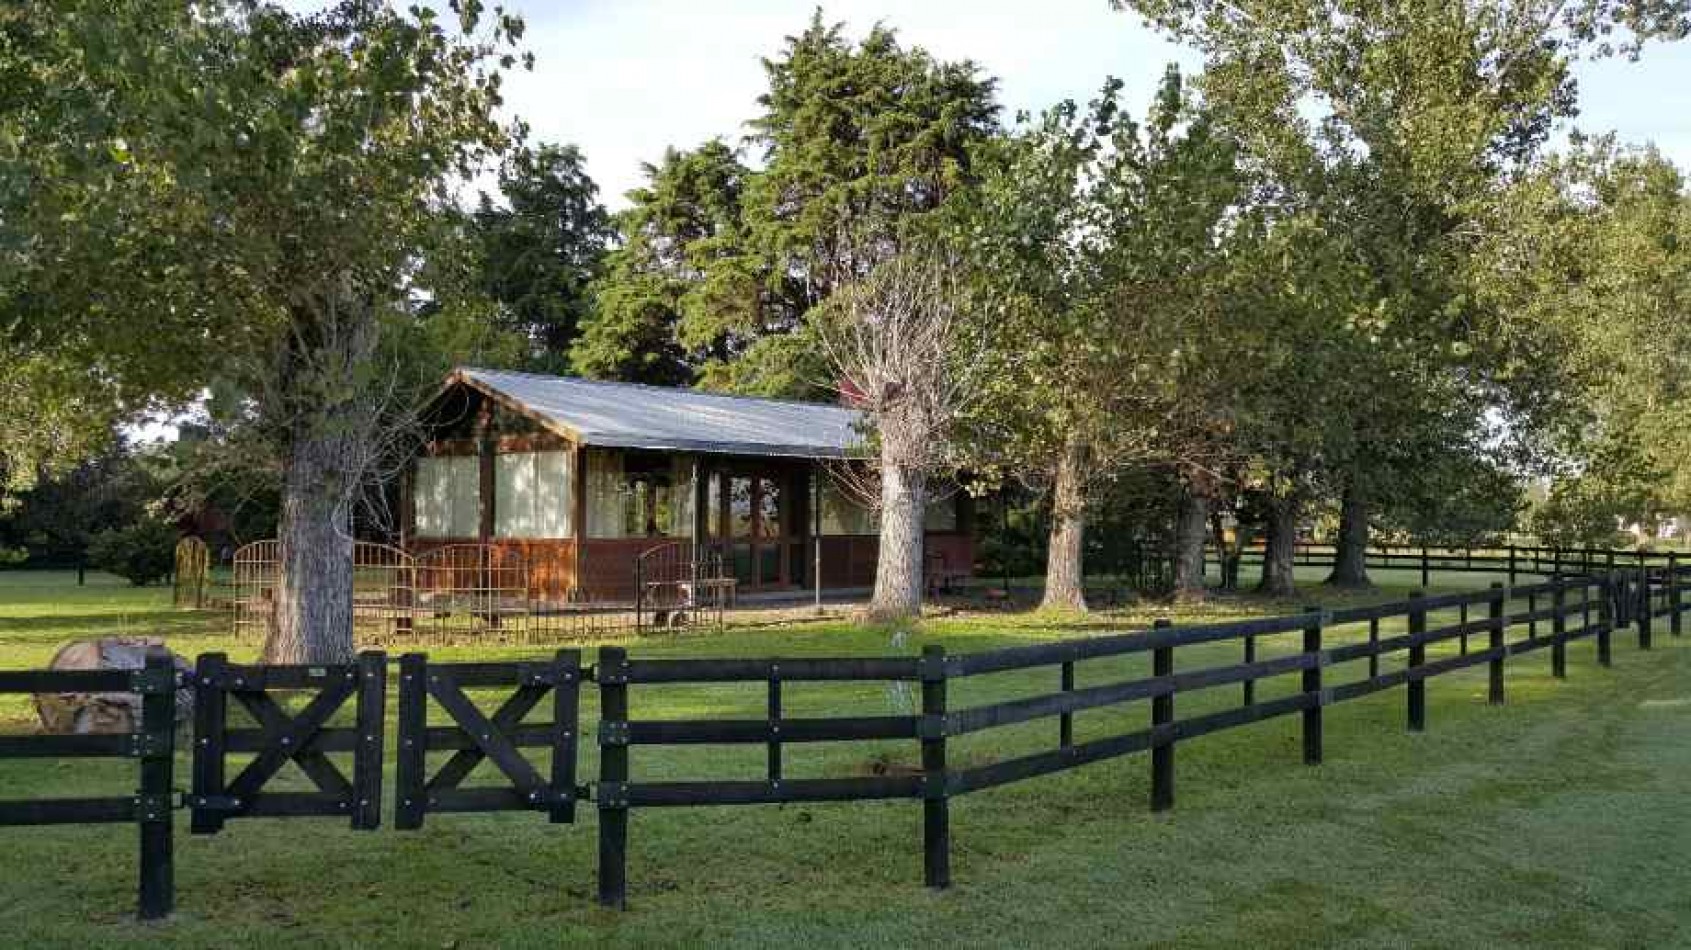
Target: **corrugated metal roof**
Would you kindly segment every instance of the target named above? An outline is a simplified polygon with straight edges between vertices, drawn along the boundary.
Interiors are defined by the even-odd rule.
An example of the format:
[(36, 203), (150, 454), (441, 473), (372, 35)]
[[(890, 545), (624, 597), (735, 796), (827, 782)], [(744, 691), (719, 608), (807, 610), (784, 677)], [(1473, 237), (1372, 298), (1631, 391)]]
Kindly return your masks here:
[(521, 405), (533, 414), (564, 429), (585, 444), (609, 447), (832, 459), (856, 453), (864, 441), (858, 411), (831, 405), (713, 394), (692, 390), (462, 367), (454, 374)]

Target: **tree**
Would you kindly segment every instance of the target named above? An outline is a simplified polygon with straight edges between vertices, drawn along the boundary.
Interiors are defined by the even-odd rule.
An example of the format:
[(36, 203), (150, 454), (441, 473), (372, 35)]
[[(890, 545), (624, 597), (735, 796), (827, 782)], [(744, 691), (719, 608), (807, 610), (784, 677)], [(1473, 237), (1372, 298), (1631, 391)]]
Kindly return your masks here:
[(526, 365), (540, 372), (558, 372), (570, 369), (569, 353), (590, 310), (589, 284), (601, 274), (603, 259), (615, 235), (610, 216), (598, 199), (598, 188), (584, 170), (582, 153), (576, 147), (545, 144), (535, 148), (522, 148), (506, 158), (497, 177), (502, 204), (483, 191), (472, 224), (481, 245), (482, 290), (500, 306), (499, 324), (530, 341)]
[[(1159, 26), (1200, 48), (1207, 63), (1201, 86), (1219, 121), (1242, 143), (1259, 184), (1254, 204), (1266, 215), (1304, 214), (1326, 236), (1322, 253), (1337, 256), (1350, 277), (1334, 287), (1346, 302), (1310, 344), (1343, 357), (1318, 376), (1337, 390), (1320, 396), (1330, 413), (1295, 457), (1281, 450), (1270, 468), (1270, 548), (1288, 555), (1298, 505), (1324, 493), (1342, 497), (1341, 553), (1336, 583), (1366, 583), (1361, 561), (1373, 499), (1412, 488), (1426, 453), (1467, 444), (1488, 411), (1510, 415), (1519, 391), (1498, 373), (1509, 362), (1491, 345), (1492, 315), (1477, 309), (1461, 281), (1485, 208), (1507, 175), (1527, 162), (1574, 103), (1567, 58), (1588, 49), (1603, 53), (1615, 29), (1635, 31), (1624, 47), (1658, 36), (1683, 36), (1688, 26), (1681, 4), (1375, 3), (1344, 4), (1144, 0), (1128, 4)], [(1288, 558), (1270, 557), (1264, 586), (1282, 592), (1291, 589)], [(1282, 401), (1291, 415), (1274, 427), (1313, 421)]]
[(124, 578), (135, 586), (146, 586), (168, 577), (174, 566), (174, 555), (178, 536), (174, 526), (154, 516), (148, 516), (130, 525), (105, 529), (93, 535), (88, 544), (89, 558), (96, 567)]
[[(919, 614), (923, 592), (923, 536), (929, 474), (955, 467), (949, 448), (953, 429), (979, 390), (978, 327), (965, 296), (957, 262), (939, 246), (919, 243), (881, 262), (861, 278), (839, 284), (828, 302), (820, 336), (831, 366), (837, 371), (841, 387), (862, 410), (873, 433), (880, 522), (876, 579), (868, 610), (871, 617), (887, 621)], [(867, 256), (854, 251), (855, 261)]]
[(156, 452), (142, 452), (114, 437), (105, 449), (68, 468), (56, 471), (44, 465), (29, 489), (16, 493), (7, 509), (0, 513), (0, 547), (27, 552), (29, 559), (38, 566), (69, 567), (86, 561), (91, 537), (100, 529), (129, 527), (148, 515), (159, 515), (170, 470)]
[(727, 145), (715, 139), (690, 152), (668, 151), (658, 165), (645, 165), (647, 185), (628, 193), (631, 204), (616, 220), (624, 245), (610, 253), (604, 275), (593, 287), (596, 306), (570, 356), (576, 368), (588, 376), (669, 385), (692, 383), (706, 361), (728, 362), (743, 344), (734, 334), (718, 332), (724, 314), (737, 314), (735, 321), (754, 326), (765, 300), (763, 267), (746, 252), (743, 195), (750, 172)]
[(1223, 264), (1224, 220), (1240, 194), (1231, 145), (1187, 96), (1179, 73), (1169, 69), (1142, 126), (1120, 106), (1120, 83), (1111, 79), (1084, 112), (1072, 103), (1061, 103), (999, 149), (962, 228), (973, 240), (990, 298), (1002, 301), (991, 356), (989, 395), (975, 415), (977, 468), (1007, 470), (1050, 486), (1052, 506), (1044, 607), (1083, 611), (1082, 558), (1087, 507), (1098, 488), (1130, 467), (1213, 464), (1201, 431), (1216, 424), (1216, 405), (1203, 386), (1216, 361), (1216, 270)]
[(17, 261), (0, 288), (12, 344), (103, 369), (127, 396), (185, 401), (215, 377), (231, 380), (245, 396), (252, 426), (273, 447), (281, 469), (280, 575), (266, 657), (277, 662), (334, 662), (352, 655), (352, 504), (393, 449), (415, 397), (402, 340), (435, 290), (418, 282), (433, 249), (462, 238), (452, 207), (454, 188), (509, 139), (496, 117), (500, 70), (516, 64), (509, 49), (522, 23), (499, 12), (484, 28), (480, 3), (462, 3), (451, 27), (425, 7), (405, 15), (373, 0), (347, 0), (316, 16), (296, 16), (276, 7), (208, 1), (191, 4), (66, 2), (53, 10), (6, 13), (8, 76), (22, 80), (0, 114), (11, 150), (4, 180), (31, 188), (0, 187), (2, 243)]
[(1691, 409), (1683, 384), (1691, 345), (1683, 317), (1691, 303), (1691, 195), (1682, 172), (1653, 150), (1628, 152), (1604, 140), (1578, 143), (1567, 155), (1552, 157), (1515, 182), (1499, 204), (1497, 221), (1475, 262), (1475, 285), (1504, 318), (1505, 346), (1517, 354), (1517, 374), (1530, 381), (1548, 462), (1538, 470), (1553, 478), (1547, 499), (1533, 512), (1532, 528), (1548, 540), (1609, 543), (1621, 521), (1649, 526), (1668, 513), (1691, 511), (1691, 445), (1685, 435)]
[(826, 24), (818, 11), (801, 34), (788, 38), (781, 54), (764, 62), (769, 85), (750, 124), (750, 143), (761, 150), (761, 167), (752, 172), (720, 141), (668, 156), (648, 172), (649, 186), (630, 195), (635, 206), (618, 221), (626, 246), (614, 255), (596, 293), (601, 307), (577, 352), (585, 372), (629, 378), (691, 378), (703, 387), (772, 396), (820, 396), (833, 389), (812, 312), (842, 280), (856, 281), (894, 254), (912, 222), (938, 209), (974, 178), (972, 149), (997, 131), (994, 85), (970, 62), (940, 62), (921, 49), (903, 47), (892, 30), (877, 26), (859, 43), (849, 41), (841, 24)]

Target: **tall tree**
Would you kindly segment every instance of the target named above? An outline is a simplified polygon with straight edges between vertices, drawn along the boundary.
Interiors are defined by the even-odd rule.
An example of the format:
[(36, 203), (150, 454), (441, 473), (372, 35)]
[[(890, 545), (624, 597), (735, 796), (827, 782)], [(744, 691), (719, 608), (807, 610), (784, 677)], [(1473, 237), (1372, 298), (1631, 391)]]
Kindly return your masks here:
[(929, 477), (956, 469), (951, 437), (979, 390), (984, 368), (978, 357), (983, 326), (965, 291), (961, 266), (942, 245), (925, 241), (910, 244), (863, 276), (842, 281), (819, 315), (821, 343), (844, 388), (864, 413), (872, 433), (874, 454), (870, 462), (880, 515), (876, 578), (868, 609), (872, 619), (889, 620), (912, 616), (920, 610), (924, 580), (923, 539)]
[(557, 373), (570, 369), (569, 353), (590, 308), (589, 284), (601, 274), (603, 259), (615, 235), (610, 216), (598, 198), (598, 188), (585, 171), (581, 152), (575, 146), (543, 145), (519, 149), (505, 159), (498, 177), (499, 201), (484, 191), (473, 217), (475, 234), (480, 240), (483, 291), (500, 306), (500, 324), (529, 340), (528, 368)]
[(962, 230), (972, 237), (980, 272), (1000, 306), (989, 393), (976, 416), (979, 467), (999, 466), (1050, 487), (1052, 511), (1044, 606), (1083, 611), (1082, 562), (1087, 507), (1097, 488), (1132, 466), (1204, 465), (1213, 442), (1199, 433), (1218, 424), (1218, 403), (1206, 394), (1204, 382), (1218, 359), (1216, 273), (1223, 263), (1224, 220), (1240, 195), (1231, 145), (1193, 104), (1177, 71), (1169, 70), (1141, 126), (1121, 107), (1119, 82), (1112, 80), (1086, 109), (1062, 103), (999, 149)]
[[(1508, 412), (1514, 392), (1500, 381), (1496, 351), (1484, 344), (1491, 316), (1478, 310), (1460, 281), (1483, 211), (1506, 175), (1523, 166), (1574, 104), (1567, 59), (1586, 51), (1606, 52), (1616, 29), (1634, 52), (1644, 39), (1686, 34), (1683, 3), (1409, 2), (1246, 2), (1138, 0), (1127, 5), (1202, 51), (1207, 65), (1201, 87), (1224, 124), (1240, 139), (1275, 205), (1311, 216), (1331, 239), (1326, 251), (1346, 257), (1353, 279), (1342, 287), (1347, 302), (1330, 342), (1344, 357), (1349, 372), (1322, 377), (1337, 389), (1325, 401), (1340, 417), (1273, 481), (1339, 495), (1344, 524), (1336, 583), (1366, 583), (1361, 567), (1372, 497), (1399, 491), (1416, 477), (1424, 454), (1475, 441), (1447, 436), (1476, 430), (1487, 410)], [(1266, 586), (1288, 591), (1291, 579), (1271, 557)], [(1293, 526), (1282, 510), (1269, 530), (1271, 546)]]
[(266, 656), (281, 662), (337, 662), (352, 655), (352, 502), (385, 457), (411, 403), (403, 338), (416, 321), (416, 302), (436, 289), (419, 285), (419, 262), (462, 233), (451, 209), (455, 189), (509, 139), (497, 118), (500, 70), (517, 62), (510, 50), (522, 23), (498, 11), (485, 23), (480, 3), (459, 3), (451, 26), (425, 7), (404, 14), (374, 0), (346, 0), (315, 16), (234, 2), (107, 4), (69, 0), (52, 8), (6, 12), (8, 71), (27, 87), (3, 100), (8, 183), (23, 181), (30, 187), (0, 189), (0, 229), (19, 266), (7, 270), (1, 288), (12, 343), (98, 368), (132, 393), (179, 399), (193, 397), (213, 376), (233, 380), (249, 402), (252, 423), (281, 460), (281, 573)]
[(757, 327), (759, 313), (773, 305), (765, 292), (765, 266), (746, 251), (744, 192), (751, 173), (725, 143), (715, 139), (689, 152), (669, 150), (658, 165), (645, 165), (646, 185), (629, 193), (631, 206), (616, 218), (624, 245), (609, 254), (604, 275), (592, 288), (596, 306), (571, 354), (576, 368), (587, 376), (671, 385), (694, 382), (699, 368), (708, 361), (728, 362), (746, 345), (741, 335), (721, 329), (725, 324)]
[[(942, 62), (918, 48), (905, 48), (889, 28), (877, 26), (858, 43), (817, 12), (805, 29), (764, 65), (769, 85), (750, 124), (750, 146), (761, 150), (761, 166), (752, 172), (725, 145), (713, 141), (692, 152), (672, 153), (648, 173), (649, 185), (631, 194), (634, 206), (619, 222), (626, 246), (614, 256), (597, 291), (601, 307), (579, 351), (585, 371), (602, 375), (676, 377), (676, 361), (684, 362), (700, 386), (766, 395), (818, 396), (833, 388), (812, 311), (843, 280), (858, 280), (896, 254), (909, 226), (974, 179), (971, 148), (997, 131), (994, 85), (970, 62)], [(645, 353), (657, 354), (648, 368), (640, 365)]]
[(1684, 385), (1691, 346), (1684, 314), (1691, 305), (1691, 194), (1683, 172), (1653, 150), (1624, 151), (1602, 140), (1583, 144), (1540, 165), (1510, 188), (1474, 267), (1477, 291), (1503, 314), (1507, 336), (1501, 345), (1516, 355), (1519, 373), (1539, 396), (1550, 463), (1541, 470), (1553, 478), (1547, 499), (1534, 513), (1534, 529), (1561, 542), (1612, 543), (1619, 522), (1651, 525), (1670, 513), (1691, 512), (1691, 447), (1686, 436), (1691, 404)]

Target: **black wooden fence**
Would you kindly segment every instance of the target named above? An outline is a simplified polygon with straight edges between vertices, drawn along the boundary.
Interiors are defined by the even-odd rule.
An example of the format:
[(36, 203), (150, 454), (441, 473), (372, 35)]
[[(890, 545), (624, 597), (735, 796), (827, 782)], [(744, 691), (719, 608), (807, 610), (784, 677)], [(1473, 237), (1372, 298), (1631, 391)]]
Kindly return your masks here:
[[(619, 647), (603, 647), (589, 668), (574, 650), (561, 650), (548, 662), (432, 663), (420, 653), (400, 659), (395, 826), (417, 829), (429, 813), (530, 809), (556, 822), (573, 822), (578, 801), (592, 801), (598, 809), (599, 901), (612, 907), (626, 904), (630, 813), (644, 808), (885, 799), (920, 800), (924, 815), (924, 881), (935, 888), (949, 884), (949, 801), (954, 797), (1138, 752), (1150, 751), (1151, 808), (1174, 806), (1177, 748), (1202, 735), (1298, 713), (1306, 764), (1323, 760), (1323, 715), (1329, 706), (1402, 686), (1408, 730), (1427, 728), (1426, 680), (1445, 673), (1485, 665), (1491, 703), (1505, 701), (1505, 662), (1548, 649), (1552, 675), (1566, 677), (1568, 645), (1590, 638), (1600, 665), (1611, 663), (1613, 632), (1636, 625), (1638, 647), (1650, 649), (1656, 619), (1666, 617), (1673, 635), (1682, 630), (1684, 568), (1674, 565), (1565, 576), (1524, 587), (1503, 586), (1371, 606), (1180, 628), (1162, 622), (1148, 630), (957, 655), (931, 645), (917, 658), (635, 659)], [(182, 798), (196, 833), (214, 833), (234, 817), (336, 815), (367, 831), (380, 823), (387, 657), (365, 652), (353, 664), (317, 667), (237, 666), (218, 654), (203, 655), (196, 666), (192, 791)], [(142, 831), (141, 916), (159, 917), (171, 907), (172, 714), (175, 673), (159, 655), (138, 673), (25, 672), (0, 674), (0, 692), (134, 691), (144, 695), (143, 728), (136, 736), (24, 737), (0, 740), (0, 756), (127, 755), (141, 759), (141, 790), (133, 797), (71, 801), (0, 802), (0, 825), (134, 820)], [(752, 780), (636, 781), (630, 759), (635, 748), (690, 744), (762, 745), (767, 750), (765, 774)], [(790, 779), (784, 774), (784, 749), (792, 743), (905, 740), (918, 744), (921, 768), (908, 774)], [(901, 715), (794, 718), (783, 714), (784, 684), (823, 681), (920, 683), (921, 711)], [(629, 688), (702, 683), (759, 684), (767, 694), (766, 714), (757, 718), (642, 719), (632, 705)], [(947, 743), (962, 736), (1055, 719), (1049, 748), (962, 767), (951, 767)], [(956, 681), (1035, 670), (1052, 672), (1051, 692), (983, 705), (954, 707), (947, 686)], [(1076, 742), (1073, 727), (1076, 713), (1142, 701), (1150, 701), (1150, 726)], [(593, 682), (599, 694), (598, 781), (577, 782), (581, 685)], [(1151, 675), (1077, 688), (1076, 667), (1090, 661), (1149, 653)], [(1238, 704), (1182, 717), (1178, 697), (1220, 687), (1237, 687)], [(1239, 663), (1186, 666), (1191, 646), (1236, 644)], [(272, 791), (270, 781), (291, 760), (317, 791)], [(513, 690), (490, 715), (470, 701), (467, 688)], [(1296, 635), (1296, 651), (1260, 660), (1259, 640)], [(483, 759), (493, 763), (499, 784), (465, 788), (463, 782)], [(1366, 624), (1367, 639), (1328, 640), (1333, 627)], [(229, 698), (244, 707), (257, 728), (230, 726)], [(524, 716), (550, 697), (551, 722), (528, 723)], [(1295, 683), (1286, 694), (1260, 699), (1259, 683)], [(547, 749), (551, 767), (543, 774), (522, 749)], [(225, 779), (231, 753), (252, 756), (233, 780)], [(293, 714), (273, 694), (311, 694)], [(430, 750), (453, 753), (431, 777), (426, 766)], [(1383, 637), (1380, 621), (1401, 616), (1405, 632)], [(350, 703), (353, 725), (332, 727), (329, 720)], [(429, 726), (430, 703), (444, 711), (452, 725)], [(1364, 662), (1366, 672), (1339, 677), (1340, 664)], [(329, 756), (350, 756), (350, 778)], [(1442, 644), (1447, 654), (1429, 660), (1428, 647)], [(1403, 660), (1395, 669), (1381, 670), (1386, 657)]]
[(135, 693), (141, 697), (140, 729), (132, 734), (0, 736), (0, 758), (71, 758), (127, 757), (139, 760), (137, 789), (130, 795), (92, 798), (66, 798), (0, 801), (0, 825), (29, 825), (103, 823), (135, 823), (139, 830), (139, 914), (142, 919), (157, 919), (170, 913), (174, 899), (172, 828), (176, 802), (173, 777), (177, 675), (171, 656), (160, 648), (148, 652), (143, 670), (132, 671), (0, 671), (0, 693)]
[[(1430, 587), (1432, 572), (1481, 573), (1506, 576), (1512, 586), (1522, 576), (1557, 576), (1567, 574), (1596, 574), (1656, 567), (1677, 574), (1681, 564), (1691, 564), (1691, 556), (1669, 551), (1621, 550), (1593, 548), (1561, 548), (1509, 545), (1454, 547), (1403, 544), (1377, 544), (1365, 548), (1365, 565), (1368, 569), (1419, 571), (1421, 586)], [(1331, 567), (1336, 563), (1337, 549), (1333, 544), (1300, 542), (1293, 546), (1294, 566)], [(1265, 549), (1260, 543), (1237, 553), (1238, 564), (1262, 565)], [(1217, 565), (1223, 560), (1213, 548), (1206, 548), (1206, 564)]]

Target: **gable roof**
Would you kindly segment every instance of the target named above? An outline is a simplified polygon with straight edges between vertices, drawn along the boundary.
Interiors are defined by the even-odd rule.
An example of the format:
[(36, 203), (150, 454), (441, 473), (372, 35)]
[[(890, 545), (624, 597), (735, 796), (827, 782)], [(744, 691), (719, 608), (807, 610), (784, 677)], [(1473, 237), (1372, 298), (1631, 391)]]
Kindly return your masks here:
[(861, 412), (833, 405), (714, 394), (694, 390), (462, 367), (448, 377), (447, 388), (461, 382), (581, 444), (608, 447), (805, 458), (837, 458), (856, 454), (864, 443)]

